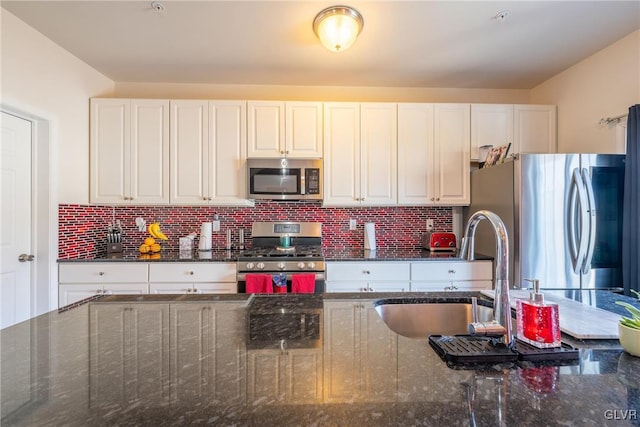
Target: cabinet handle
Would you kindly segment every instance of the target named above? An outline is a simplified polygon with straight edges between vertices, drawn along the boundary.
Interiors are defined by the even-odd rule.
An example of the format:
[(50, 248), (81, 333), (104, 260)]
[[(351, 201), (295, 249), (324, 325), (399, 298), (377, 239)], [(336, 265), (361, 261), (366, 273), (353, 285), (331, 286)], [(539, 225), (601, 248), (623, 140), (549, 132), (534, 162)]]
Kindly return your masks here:
[(440, 201), (440, 200), (439, 196), (437, 199), (436, 197), (436, 201)]
[(104, 276), (105, 273), (101, 271), (102, 272), (97, 273), (100, 275), (98, 276)]
[(429, 199), (432, 201), (432, 202), (436, 200), (432, 197), (432, 198)]
[(289, 154), (289, 150), (287, 150), (286, 149), (285, 154)]
[(192, 291), (192, 293), (196, 293), (199, 291), (195, 288), (193, 288)]
[(210, 201), (213, 199), (210, 197), (208, 197), (208, 200)]
[(375, 292), (375, 290), (373, 288), (369, 287), (369, 292)]
[(449, 272), (447, 273), (451, 274), (455, 274), (456, 272), (455, 270), (451, 269), (447, 271)]
[(363, 274), (370, 274), (370, 271), (368, 270), (363, 270)]
[(189, 271), (188, 275), (189, 274), (190, 275), (194, 275), (194, 272), (193, 271)]

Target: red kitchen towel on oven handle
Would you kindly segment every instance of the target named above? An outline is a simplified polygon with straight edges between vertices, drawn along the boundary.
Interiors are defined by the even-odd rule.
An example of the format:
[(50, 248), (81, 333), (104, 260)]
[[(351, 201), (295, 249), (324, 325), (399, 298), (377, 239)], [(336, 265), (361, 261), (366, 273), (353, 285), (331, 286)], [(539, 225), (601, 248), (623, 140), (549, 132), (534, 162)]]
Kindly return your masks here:
[(315, 273), (302, 273), (300, 274), (292, 274), (292, 293), (315, 293)]
[(272, 279), (271, 275), (265, 274), (246, 274), (245, 282), (246, 286), (246, 293), (273, 293)]

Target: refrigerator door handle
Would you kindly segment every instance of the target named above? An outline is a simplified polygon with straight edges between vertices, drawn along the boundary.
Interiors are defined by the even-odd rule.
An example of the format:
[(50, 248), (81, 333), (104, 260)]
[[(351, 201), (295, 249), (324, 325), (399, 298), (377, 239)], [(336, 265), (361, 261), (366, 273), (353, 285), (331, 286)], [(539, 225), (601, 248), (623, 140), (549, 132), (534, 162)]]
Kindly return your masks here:
[(582, 269), (582, 273), (586, 275), (589, 271), (595, 248), (596, 224), (596, 208), (593, 187), (589, 172), (586, 168), (582, 168), (582, 175), (588, 203), (587, 215), (588, 213), (588, 238), (587, 249)]
[[(580, 274), (583, 266), (585, 257), (587, 250), (587, 243), (585, 237), (585, 232), (588, 228), (587, 208), (586, 207), (586, 193), (580, 173), (579, 169), (575, 168), (573, 172), (569, 200), (568, 230), (570, 251), (572, 256), (573, 269), (576, 274)], [(578, 218), (580, 226), (576, 228)]]

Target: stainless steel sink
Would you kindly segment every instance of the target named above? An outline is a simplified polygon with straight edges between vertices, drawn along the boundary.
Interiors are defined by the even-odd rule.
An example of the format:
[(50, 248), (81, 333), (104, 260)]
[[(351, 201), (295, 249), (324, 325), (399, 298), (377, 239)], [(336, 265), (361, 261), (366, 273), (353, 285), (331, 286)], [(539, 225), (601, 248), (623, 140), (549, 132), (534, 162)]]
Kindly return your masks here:
[(404, 337), (426, 339), (430, 335), (447, 335), (468, 334), (468, 324), (474, 321), (489, 321), (493, 319), (493, 310), (488, 301), (479, 300), (477, 307), (477, 319), (473, 318), (472, 304), (470, 298), (462, 299), (442, 300), (411, 298), (409, 299), (386, 299), (375, 301), (374, 307), (386, 325), (393, 331)]

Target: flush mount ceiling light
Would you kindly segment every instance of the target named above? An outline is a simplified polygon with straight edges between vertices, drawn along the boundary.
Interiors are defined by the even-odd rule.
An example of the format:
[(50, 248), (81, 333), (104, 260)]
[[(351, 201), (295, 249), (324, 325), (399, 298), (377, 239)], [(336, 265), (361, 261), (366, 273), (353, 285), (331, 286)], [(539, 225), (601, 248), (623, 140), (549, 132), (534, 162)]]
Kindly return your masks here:
[(333, 6), (325, 9), (318, 13), (313, 22), (313, 28), (314, 32), (324, 47), (332, 51), (339, 52), (346, 50), (352, 45), (363, 28), (364, 22), (362, 15), (356, 10), (347, 6)]

